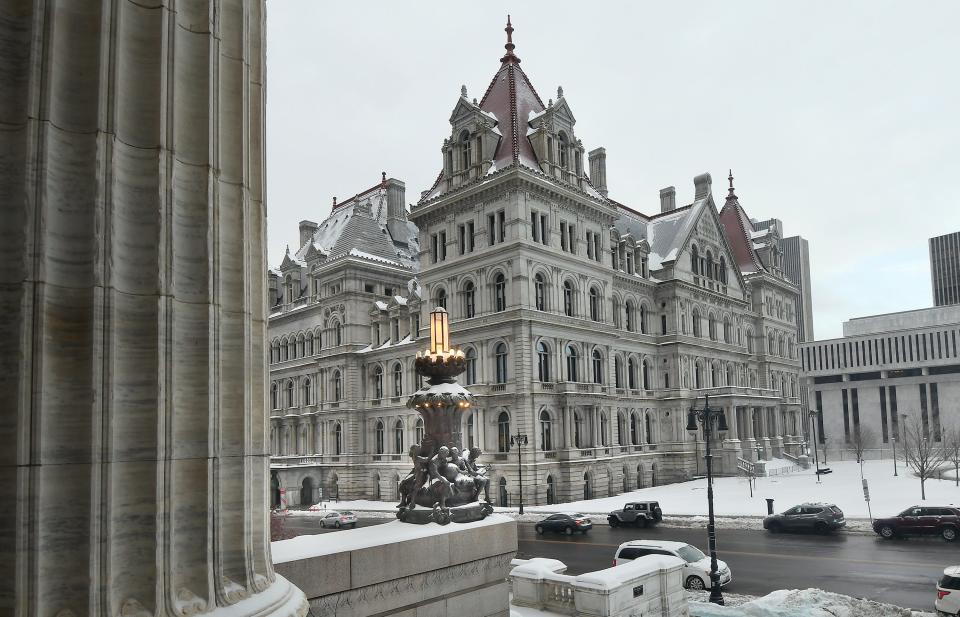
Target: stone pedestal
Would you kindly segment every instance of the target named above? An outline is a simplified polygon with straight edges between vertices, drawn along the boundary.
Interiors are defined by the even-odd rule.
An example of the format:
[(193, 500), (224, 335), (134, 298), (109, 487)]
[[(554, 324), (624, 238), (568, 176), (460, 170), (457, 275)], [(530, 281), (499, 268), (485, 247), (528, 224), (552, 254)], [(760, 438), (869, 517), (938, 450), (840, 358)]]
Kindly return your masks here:
[(4, 76), (0, 123), (0, 498), (0, 615), (53, 617), (195, 615), (227, 608), (231, 616), (304, 615), (305, 596), (273, 573), (269, 550), (267, 422), (265, 388), (266, 297), (264, 292), (266, 211), (263, 192), (264, 8), (263, 0), (206, 2), (77, 1), (52, 4), (12, 0), (0, 10), (0, 62)]
[(273, 549), (276, 570), (306, 593), (314, 617), (361, 617), (369, 615), (505, 617), (509, 614), (509, 589), (506, 581), (517, 546), (516, 522), (502, 515), (492, 515), (481, 521), (441, 526), (436, 524), (411, 525), (396, 521), (376, 526), (274, 542)]

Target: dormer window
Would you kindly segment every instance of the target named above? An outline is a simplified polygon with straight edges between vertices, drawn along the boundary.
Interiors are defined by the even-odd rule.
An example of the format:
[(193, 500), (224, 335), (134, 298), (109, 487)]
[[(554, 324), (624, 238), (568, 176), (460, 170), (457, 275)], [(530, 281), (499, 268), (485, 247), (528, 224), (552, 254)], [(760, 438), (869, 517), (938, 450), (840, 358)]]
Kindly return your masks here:
[(568, 165), (569, 147), (569, 143), (566, 135), (564, 132), (560, 132), (559, 137), (559, 166), (564, 169), (567, 169)]
[(460, 133), (461, 151), (461, 166), (463, 170), (469, 169), (471, 162), (471, 141), (468, 131), (465, 130)]

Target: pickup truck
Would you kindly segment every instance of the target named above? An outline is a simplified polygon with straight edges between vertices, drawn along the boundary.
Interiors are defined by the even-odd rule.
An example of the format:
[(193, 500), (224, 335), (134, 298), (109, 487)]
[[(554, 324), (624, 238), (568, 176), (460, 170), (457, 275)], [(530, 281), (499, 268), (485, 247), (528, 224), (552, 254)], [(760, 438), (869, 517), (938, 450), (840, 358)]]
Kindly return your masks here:
[(611, 512), (608, 516), (608, 522), (611, 527), (617, 527), (623, 525), (631, 525), (645, 527), (662, 521), (662, 511), (657, 501), (627, 502), (622, 509)]

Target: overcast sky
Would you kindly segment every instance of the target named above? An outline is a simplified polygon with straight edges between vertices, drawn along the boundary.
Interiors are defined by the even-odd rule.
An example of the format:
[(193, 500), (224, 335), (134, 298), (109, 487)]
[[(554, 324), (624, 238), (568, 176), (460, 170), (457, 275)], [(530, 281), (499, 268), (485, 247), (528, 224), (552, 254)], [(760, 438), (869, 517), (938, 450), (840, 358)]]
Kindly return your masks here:
[(440, 146), (450, 130), (448, 119), (464, 83), (471, 97), (482, 98), (504, 51), (506, 13), (512, 13), (517, 56), (543, 99), (554, 98), (560, 84), (577, 120), (576, 133), (586, 149), (606, 147), (610, 196), (649, 215), (659, 210), (658, 189), (676, 185), (679, 204), (693, 200), (693, 176), (708, 170), (714, 178), (714, 198), (722, 205), (728, 168), (733, 168), (738, 197), (752, 218), (781, 218), (787, 235), (802, 235), (810, 244), (816, 338), (841, 336), (841, 322), (852, 317), (932, 306), (927, 238), (959, 230), (960, 130), (960, 2), (661, 2), (589, 3), (319, 2), (315, 0), (268, 0), (267, 155), (270, 263), (279, 264), (287, 244), (296, 249), (299, 219), (320, 221), (329, 214), (332, 195), (343, 199), (378, 183), (381, 171), (406, 182), (408, 203), (431, 185), (441, 166)]

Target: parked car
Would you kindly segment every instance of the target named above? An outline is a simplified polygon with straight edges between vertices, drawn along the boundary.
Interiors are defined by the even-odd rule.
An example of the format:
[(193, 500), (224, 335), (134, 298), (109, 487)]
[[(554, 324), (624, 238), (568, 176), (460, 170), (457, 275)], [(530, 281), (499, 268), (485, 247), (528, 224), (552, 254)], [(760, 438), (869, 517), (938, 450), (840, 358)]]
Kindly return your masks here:
[(937, 598), (935, 602), (935, 608), (939, 616), (944, 617), (954, 617), (960, 614), (960, 566), (951, 566), (944, 569), (943, 575), (937, 584)]
[(357, 524), (357, 517), (355, 513), (350, 511), (330, 511), (320, 519), (320, 524), (322, 528), (332, 527), (337, 528), (347, 527), (354, 528)]
[[(614, 564), (616, 566), (647, 555), (665, 555), (679, 557), (685, 561), (683, 572), (684, 588), (700, 590), (711, 588), (710, 570), (711, 562), (709, 557), (696, 547), (682, 542), (646, 540), (635, 540), (621, 544), (615, 553)], [(731, 571), (725, 562), (718, 560), (718, 572), (720, 576), (720, 587), (729, 584), (732, 579)]]
[(763, 527), (773, 533), (790, 530), (809, 530), (821, 533), (826, 533), (846, 526), (843, 512), (835, 504), (817, 503), (805, 503), (796, 506), (780, 514), (775, 514), (765, 517), (763, 521)]
[(960, 508), (953, 506), (911, 506), (896, 516), (876, 519), (873, 524), (874, 531), (884, 538), (890, 539), (896, 536), (921, 535), (940, 535), (944, 540), (951, 541), (956, 540), (960, 531)]
[(640, 502), (632, 502), (624, 504), (622, 509), (611, 512), (607, 518), (608, 522), (611, 527), (617, 527), (623, 525), (631, 525), (645, 527), (658, 523), (662, 520), (662, 511), (657, 501), (644, 501)]
[(584, 514), (576, 513), (571, 514), (556, 514), (549, 516), (537, 523), (535, 529), (538, 534), (542, 534), (546, 531), (562, 532), (571, 535), (575, 532), (579, 532), (585, 535), (592, 527), (592, 520)]

